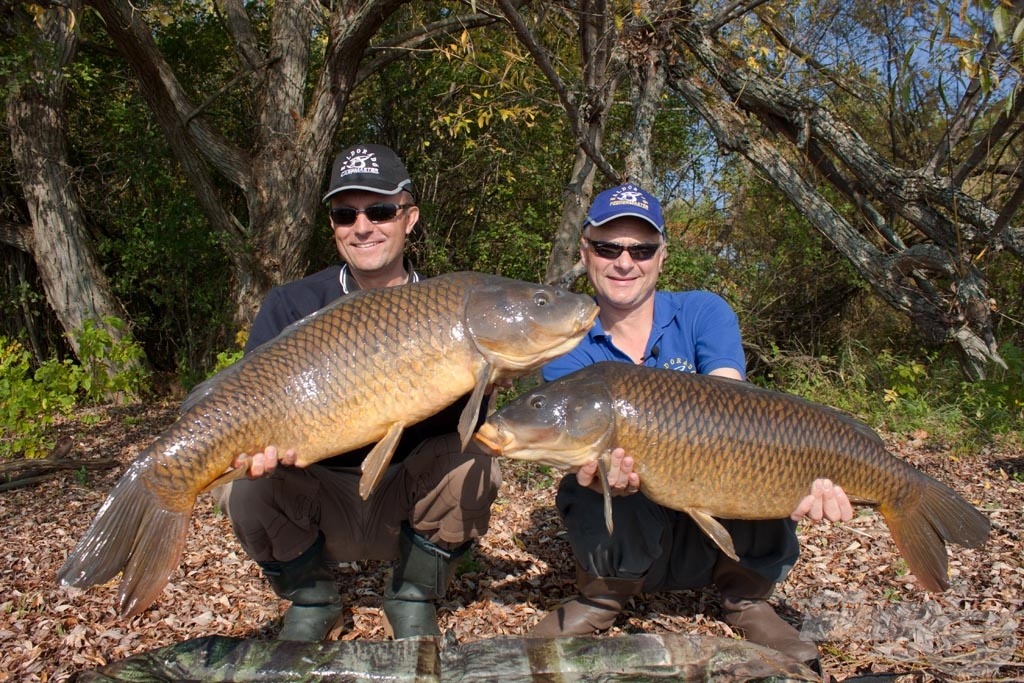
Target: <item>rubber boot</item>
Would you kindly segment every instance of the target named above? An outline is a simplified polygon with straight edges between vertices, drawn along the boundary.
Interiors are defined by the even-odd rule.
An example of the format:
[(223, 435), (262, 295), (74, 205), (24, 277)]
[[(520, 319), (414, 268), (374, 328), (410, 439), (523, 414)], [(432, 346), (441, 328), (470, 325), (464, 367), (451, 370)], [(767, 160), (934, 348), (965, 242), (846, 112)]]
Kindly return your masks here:
[(314, 642), (324, 640), (341, 618), (343, 609), (334, 576), (323, 557), (324, 539), (322, 533), (313, 545), (297, 558), (286, 562), (263, 562), (259, 563), (272, 588), (278, 596), (293, 603), (284, 614), (283, 626), (276, 638), (283, 640)]
[(724, 622), (742, 632), (747, 640), (776, 650), (806, 665), (820, 673), (819, 650), (814, 642), (801, 639), (798, 631), (779, 616), (767, 601), (774, 590), (774, 583), (756, 572), (725, 556), (721, 556), (713, 569), (713, 581), (720, 591)]
[(550, 612), (527, 633), (529, 637), (545, 638), (569, 636), (590, 635), (596, 632), (609, 629), (630, 598), (640, 593), (643, 586), (643, 579), (630, 579), (592, 576), (577, 562), (577, 585), (581, 596), (569, 600)]
[(471, 547), (474, 542), (468, 541), (454, 550), (448, 551), (428, 541), (414, 532), (408, 524), (403, 522), (399, 543), (399, 557), (384, 595), (385, 631), (396, 640), (424, 636), (439, 636), (435, 601), (443, 598), (459, 560)]

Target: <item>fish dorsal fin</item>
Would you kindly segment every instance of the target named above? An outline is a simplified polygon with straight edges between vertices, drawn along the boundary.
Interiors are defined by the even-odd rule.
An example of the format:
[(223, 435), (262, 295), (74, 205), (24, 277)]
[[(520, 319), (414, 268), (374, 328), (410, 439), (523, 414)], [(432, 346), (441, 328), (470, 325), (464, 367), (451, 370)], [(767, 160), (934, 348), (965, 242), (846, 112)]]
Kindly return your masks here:
[(613, 522), (611, 493), (608, 482), (608, 470), (605, 458), (598, 458), (598, 471), (601, 479), (604, 504), (604, 515), (606, 526), (609, 536), (611, 536), (613, 531)]
[(709, 536), (722, 552), (735, 561), (739, 561), (732, 538), (728, 531), (719, 521), (703, 510), (685, 509), (684, 511), (691, 516), (704, 533)]
[(363, 500), (367, 499), (380, 481), (390, 462), (404, 430), (404, 424), (396, 422), (392, 424), (382, 439), (372, 448), (363, 461), (361, 468), (362, 473), (358, 492)]
[(473, 435), (480, 413), (486, 389), (492, 382), (492, 363), (486, 360), (481, 366), (477, 374), (476, 381), (473, 391), (460, 417), (458, 428), (462, 450), (464, 451)]

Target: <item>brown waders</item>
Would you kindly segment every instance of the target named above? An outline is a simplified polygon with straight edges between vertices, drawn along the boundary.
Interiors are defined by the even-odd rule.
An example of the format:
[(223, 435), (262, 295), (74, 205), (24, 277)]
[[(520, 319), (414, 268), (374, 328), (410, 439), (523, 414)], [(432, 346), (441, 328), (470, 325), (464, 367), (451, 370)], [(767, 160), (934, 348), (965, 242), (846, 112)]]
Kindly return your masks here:
[(640, 593), (644, 583), (643, 579), (606, 578), (591, 576), (576, 562), (577, 582), (581, 596), (569, 600), (548, 614), (530, 630), (528, 636), (543, 638), (582, 635), (589, 635), (610, 628), (630, 598)]
[(819, 652), (815, 642), (801, 639), (797, 630), (779, 616), (767, 601), (774, 590), (774, 583), (754, 571), (723, 555), (717, 561), (713, 570), (712, 579), (720, 593), (724, 621), (742, 632), (747, 640), (776, 650), (808, 665), (813, 669), (820, 671)]
[[(767, 601), (774, 589), (774, 583), (755, 572), (726, 557), (722, 556), (714, 566), (712, 578), (720, 593), (724, 622), (743, 632), (748, 641), (777, 650), (820, 672), (818, 648), (813, 642), (801, 639), (796, 629), (779, 617)], [(544, 617), (528, 634), (532, 637), (555, 637), (588, 635), (610, 628), (630, 598), (640, 593), (644, 586), (644, 579), (603, 578), (590, 575), (577, 562), (577, 585), (581, 595), (564, 603)]]

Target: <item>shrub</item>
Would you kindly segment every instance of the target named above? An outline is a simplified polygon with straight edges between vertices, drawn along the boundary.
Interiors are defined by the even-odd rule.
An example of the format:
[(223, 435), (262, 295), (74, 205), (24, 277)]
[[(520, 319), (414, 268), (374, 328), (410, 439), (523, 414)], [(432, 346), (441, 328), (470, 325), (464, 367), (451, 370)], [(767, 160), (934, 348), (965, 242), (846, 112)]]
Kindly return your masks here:
[[(108, 331), (93, 321), (87, 321), (77, 336), (80, 346), (80, 361), (49, 359), (33, 370), (32, 356), (18, 341), (0, 336), (0, 394), (6, 397), (0, 408), (0, 457), (43, 457), (52, 449), (53, 441), (48, 435), (49, 429), (58, 416), (69, 414), (80, 403), (100, 403), (112, 396), (136, 398), (149, 390), (149, 376), (142, 362), (144, 355), (139, 345), (129, 335), (115, 342)], [(121, 329), (124, 322), (108, 318), (107, 323)]]

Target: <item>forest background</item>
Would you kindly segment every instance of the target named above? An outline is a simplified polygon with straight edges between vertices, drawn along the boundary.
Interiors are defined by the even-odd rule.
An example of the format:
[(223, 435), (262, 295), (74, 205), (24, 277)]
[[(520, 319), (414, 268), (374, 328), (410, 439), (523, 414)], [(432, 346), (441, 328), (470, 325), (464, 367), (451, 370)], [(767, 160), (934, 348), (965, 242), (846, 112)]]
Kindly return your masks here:
[(83, 404), (180, 395), (239, 354), (249, 324), (267, 290), (337, 260), (321, 195), (334, 152), (357, 141), (389, 144), (407, 161), (423, 216), (411, 242), (411, 257), (425, 274), (472, 269), (586, 288), (575, 265), (579, 225), (593, 192), (628, 179), (653, 190), (667, 207), (670, 247), (662, 288), (707, 288), (724, 295), (740, 314), (752, 380), (842, 408), (893, 432), (924, 428), (951, 437), (966, 451), (993, 439), (1019, 440), (1024, 398), (1024, 232), (1021, 227), (1021, 3), (845, 2), (427, 2), (143, 2), (8, 2), (0, 6), (0, 74), (8, 145), (0, 153), (0, 389), (4, 395), (2, 454), (37, 456), (50, 452), (49, 422)]

